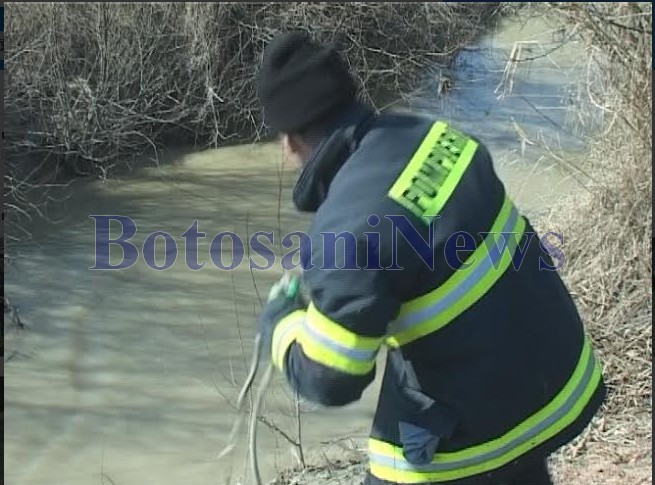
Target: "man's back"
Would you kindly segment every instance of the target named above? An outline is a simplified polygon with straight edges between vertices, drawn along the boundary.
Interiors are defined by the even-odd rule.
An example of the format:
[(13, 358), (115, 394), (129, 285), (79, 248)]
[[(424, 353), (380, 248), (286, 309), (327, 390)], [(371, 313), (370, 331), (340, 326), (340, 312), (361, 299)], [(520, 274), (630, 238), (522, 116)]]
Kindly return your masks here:
[[(400, 367), (388, 363), (372, 433), (373, 443), (403, 446), (401, 423), (409, 423), (440, 436), (437, 453), (456, 452), (507, 436), (489, 456), (480, 457), (480, 466), (506, 464), (502, 453), (518, 448), (525, 450), (545, 443), (546, 451), (556, 445), (547, 441), (559, 432), (558, 446), (576, 435), (580, 426), (562, 435), (597, 388), (595, 399), (579, 422), (584, 426), (603, 398), (599, 370), (592, 360), (578, 313), (550, 258), (530, 224), (509, 199), (494, 170), (491, 157), (482, 143), (446, 125), (439, 138), (460, 143), (459, 148), (450, 143), (451, 164), (445, 180), (464, 162), (466, 166), (438, 213), (424, 217), (417, 211), (430, 204), (419, 198), (416, 211), (390, 191), (403, 177), (428, 180), (433, 170), (421, 168), (419, 163), (444, 154), (438, 137), (424, 143), (439, 121), (410, 115), (383, 115), (372, 124), (356, 150), (333, 179), (326, 199), (318, 211), (311, 231), (315, 268), (306, 272), (309, 287), (320, 287), (321, 257), (335, 249), (324, 245), (324, 234), (342, 235), (347, 256), (338, 265), (356, 262), (358, 266), (380, 274), (366, 279), (370, 286), (348, 287), (359, 283), (355, 275), (335, 279), (321, 294), (321, 309), (337, 321), (346, 321), (356, 308), (339, 306), (344, 290), (372, 294), (379, 288), (390, 288), (401, 302), (398, 314), (388, 315), (386, 305), (378, 305), (379, 312), (368, 310), (357, 332), (377, 336), (385, 325), (386, 343), (402, 356)], [(416, 411), (416, 404), (405, 397), (398, 375), (409, 372), (415, 375), (414, 385), (433, 402), (429, 411)], [(456, 157), (469, 142), (476, 148), (467, 162)], [(350, 244), (344, 234), (352, 234), (357, 244)], [(568, 384), (569, 395), (561, 394)], [(357, 271), (354, 267), (340, 272)]]
[(268, 302), (261, 317), (262, 335), (269, 335), (272, 360), (291, 385), (310, 401), (338, 407), (357, 400), (375, 377), (378, 351), (384, 346), (389, 348), (383, 384), (369, 442), (370, 472), (367, 483), (534, 484), (551, 484), (544, 458), (581, 432), (601, 404), (605, 391), (600, 370), (574, 304), (528, 221), (508, 197), (483, 143), (444, 122), (410, 115), (373, 115), (373, 109), (355, 102), (355, 83), (334, 48), (316, 43), (306, 34), (296, 32), (281, 35), (268, 45), (257, 81), (267, 123), (281, 132), (284, 151), (303, 168), (292, 195), (298, 210), (316, 213), (310, 232), (311, 248), (301, 243), (305, 280), (311, 301), (279, 296)]

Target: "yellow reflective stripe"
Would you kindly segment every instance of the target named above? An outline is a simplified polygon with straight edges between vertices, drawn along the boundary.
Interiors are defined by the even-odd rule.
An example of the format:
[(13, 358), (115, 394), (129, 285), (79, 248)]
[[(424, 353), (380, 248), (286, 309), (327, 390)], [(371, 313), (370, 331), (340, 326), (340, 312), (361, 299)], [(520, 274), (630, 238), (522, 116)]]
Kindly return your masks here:
[[(456, 271), (450, 279), (443, 285), (432, 292), (417, 298), (403, 305), (399, 314), (399, 319), (409, 313), (414, 312), (432, 304), (433, 300), (443, 297), (445, 293), (449, 290), (445, 285), (454, 286), (460, 284), (462, 280), (466, 277), (466, 271), (462, 271)], [(510, 198), (506, 197), (502, 206), (489, 232), (497, 234), (502, 230), (511, 213), (513, 205)], [(465, 262), (465, 266), (472, 263), (480, 263), (481, 257), (487, 257), (485, 249), (486, 245), (480, 245), (477, 249)]]
[(416, 210), (410, 203), (409, 205), (403, 196), (404, 192), (413, 184), (412, 179), (418, 171), (447, 127), (447, 124), (443, 122), (435, 122), (406, 167), (388, 192), (389, 196), (412, 212)]
[(298, 341), (307, 357), (325, 366), (353, 375), (365, 375), (373, 370), (376, 361), (364, 362), (354, 360), (318, 343), (307, 336), (306, 332), (301, 332), (299, 336)]
[[(524, 233), (526, 225), (524, 218), (520, 216), (509, 198), (506, 199), (486, 239), (465, 262), (462, 270), (458, 270), (441, 286), (429, 293), (402, 305), (397, 319), (390, 324), (387, 345), (395, 347), (411, 342), (442, 328), (465, 311), (487, 293), (510, 266), (517, 246)], [(505, 245), (501, 245), (502, 252), (499, 257), (490, 253), (489, 247), (497, 251), (496, 236), (504, 232), (512, 232)]]
[(307, 325), (313, 330), (328, 338), (343, 347), (368, 351), (377, 351), (380, 347), (384, 337), (373, 337), (361, 336), (349, 330), (340, 324), (332, 320), (319, 311), (312, 301), (307, 310)]
[(297, 337), (301, 329), (306, 314), (305, 310), (297, 310), (282, 318), (276, 326), (273, 333), (272, 342), (271, 358), (276, 368), (281, 371), (284, 371), (285, 356), (291, 344)]
[(375, 338), (357, 335), (336, 322), (330, 319), (319, 311), (312, 302), (309, 306), (304, 324), (298, 337), (298, 341), (306, 355), (313, 360), (326, 366), (354, 375), (364, 375), (370, 372), (375, 365), (377, 353), (382, 344), (383, 337)]
[[(379, 464), (374, 461), (369, 461), (369, 470), (371, 474), (379, 479), (395, 483), (423, 483), (429, 481), (428, 474), (418, 471), (401, 470), (391, 466)], [(389, 457), (395, 461), (404, 461), (401, 450), (390, 444), (380, 441), (374, 439), (370, 439), (368, 444), (369, 452)]]
[(413, 466), (404, 459), (402, 448), (374, 439), (369, 439), (369, 451), (371, 463), (371, 472), (380, 479), (401, 483), (439, 482), (464, 478), (501, 467), (553, 437), (575, 421), (580, 415), (591, 398), (601, 380), (601, 368), (593, 353), (590, 342), (586, 340), (577, 366), (569, 382), (548, 405), (501, 437), (467, 449), (448, 453), (438, 453), (429, 465)]

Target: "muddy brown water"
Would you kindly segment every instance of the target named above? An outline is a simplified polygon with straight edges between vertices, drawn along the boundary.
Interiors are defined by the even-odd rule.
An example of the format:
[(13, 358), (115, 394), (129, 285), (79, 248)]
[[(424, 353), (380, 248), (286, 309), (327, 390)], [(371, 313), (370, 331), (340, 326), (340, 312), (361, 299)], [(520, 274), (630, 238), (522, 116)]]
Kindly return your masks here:
[[(52, 208), (51, 223), (40, 222), (29, 228), (34, 238), (14, 250), (14, 263), (6, 268), (6, 289), (29, 329), (5, 337), (5, 358), (14, 355), (4, 368), (5, 482), (11, 485), (83, 485), (110, 483), (119, 485), (214, 484), (251, 482), (242, 448), (231, 460), (216, 461), (235, 417), (232, 407), (246, 373), (259, 298), (281, 274), (279, 264), (269, 271), (249, 271), (247, 260), (233, 271), (218, 270), (209, 257), (209, 241), (221, 231), (233, 231), (245, 239), (255, 231), (272, 231), (277, 235), (307, 228), (308, 217), (295, 213), (289, 198), (295, 175), (283, 167), (279, 146), (269, 143), (191, 153), (159, 168), (148, 168), (106, 183), (78, 181)], [(556, 165), (545, 161), (546, 150), (530, 143), (542, 137), (567, 155), (583, 148), (567, 126), (566, 100), (580, 75), (581, 46), (572, 44), (517, 69), (513, 93), (499, 99), (495, 90), (501, 81), (506, 60), (516, 40), (528, 41), (535, 57), (558, 45), (555, 26), (533, 21), (525, 25), (508, 25), (459, 58), (451, 93), (437, 101), (431, 88), (414, 98), (410, 109), (439, 112), (477, 135), (491, 147), (499, 173), (519, 205), (531, 215), (547, 210), (552, 201), (580, 189), (575, 180)], [(140, 249), (138, 263), (122, 271), (89, 271), (94, 262), (94, 224), (89, 214), (117, 214), (132, 217), (139, 229), (132, 240), (139, 248), (150, 231), (168, 231), (178, 244), (178, 258), (168, 271), (155, 271), (146, 266)], [(326, 443), (349, 437), (357, 444), (366, 436), (374, 410), (378, 382), (358, 402), (342, 409), (315, 409), (304, 404), (301, 423), (304, 447), (309, 456), (319, 456)], [(279, 433), (261, 426), (260, 451), (264, 478), (272, 478), (277, 470), (297, 462), (293, 449)], [(266, 401), (266, 415), (288, 434), (296, 435), (293, 402), (283, 380), (277, 375)], [(183, 233), (196, 221), (206, 236), (199, 244), (199, 259), (207, 264), (197, 272), (185, 266)], [(163, 262), (163, 246), (158, 244), (158, 262)], [(528, 141), (523, 141), (516, 127), (525, 131)], [(120, 252), (113, 251), (113, 262), (121, 259)]]

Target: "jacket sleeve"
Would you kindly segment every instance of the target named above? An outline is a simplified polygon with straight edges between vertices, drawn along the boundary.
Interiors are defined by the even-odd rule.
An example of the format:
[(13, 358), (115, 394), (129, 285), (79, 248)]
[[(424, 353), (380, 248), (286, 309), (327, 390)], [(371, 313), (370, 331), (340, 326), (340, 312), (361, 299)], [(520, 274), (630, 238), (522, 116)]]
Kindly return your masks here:
[[(367, 253), (367, 243), (363, 237), (357, 237), (356, 242), (357, 254), (353, 255), (347, 243), (340, 256), (337, 250), (337, 269), (324, 268), (322, 241), (312, 244), (312, 260), (313, 268), (305, 270), (305, 283), (310, 290), (311, 302), (306, 310), (297, 310), (280, 321), (273, 336), (272, 354), (275, 365), (282, 371), (293, 388), (306, 399), (327, 406), (342, 406), (358, 400), (363, 392), (374, 379), (378, 352), (383, 343), (389, 322), (395, 318), (400, 308), (400, 302), (388, 281), (392, 273), (379, 269), (366, 269)], [(344, 261), (349, 263), (349, 269), (342, 269)]]

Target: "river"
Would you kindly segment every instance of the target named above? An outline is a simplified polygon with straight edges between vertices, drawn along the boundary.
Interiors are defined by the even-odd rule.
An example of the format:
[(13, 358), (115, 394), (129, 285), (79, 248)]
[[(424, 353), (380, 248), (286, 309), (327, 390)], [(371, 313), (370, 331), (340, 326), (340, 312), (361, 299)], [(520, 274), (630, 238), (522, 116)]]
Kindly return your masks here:
[[(277, 270), (249, 272), (247, 260), (232, 272), (218, 269), (209, 258), (209, 241), (221, 231), (233, 231), (244, 239), (255, 231), (274, 231), (276, 235), (307, 228), (308, 218), (295, 213), (289, 198), (295, 174), (283, 168), (280, 147), (270, 143), (218, 149), (178, 156), (173, 162), (139, 170), (107, 182), (77, 181), (51, 206), (50, 223), (38, 222), (28, 228), (34, 237), (13, 250), (14, 262), (6, 268), (5, 288), (28, 328), (5, 335), (5, 357), (13, 356), (4, 366), (4, 477), (7, 485), (68, 485), (113, 484), (120, 485), (223, 484), (231, 473), (235, 483), (249, 483), (245, 458), (241, 452), (228, 462), (215, 460), (235, 418), (232, 406), (246, 372), (258, 303), (281, 273)], [(437, 112), (480, 137), (493, 151), (497, 169), (519, 206), (531, 216), (546, 210), (555, 198), (580, 190), (574, 179), (546, 159), (546, 150), (537, 143), (541, 136), (565, 155), (580, 151), (584, 147), (567, 126), (566, 96), (575, 96), (574, 82), (582, 76), (581, 47), (573, 43), (543, 56), (559, 44), (556, 27), (532, 20), (525, 25), (509, 24), (461, 54), (453, 74), (452, 91), (437, 100), (434, 83), (405, 107), (415, 110)], [(139, 248), (150, 231), (167, 231), (177, 240), (179, 252), (176, 262), (164, 272), (148, 268), (140, 254), (137, 264), (120, 271), (89, 271), (94, 264), (94, 222), (89, 215), (128, 215), (139, 227), (132, 240)], [(366, 436), (375, 406), (377, 380), (361, 401), (344, 409), (324, 410), (303, 406), (302, 421), (303, 445), (310, 458), (319, 456), (324, 444), (348, 436), (356, 442)], [(271, 478), (278, 469), (294, 463), (293, 449), (278, 433), (261, 426), (260, 452), (264, 477)], [(266, 415), (292, 436), (296, 431), (292, 400), (278, 375), (266, 400)], [(523, 41), (537, 59), (516, 69), (513, 92), (498, 98), (505, 63), (516, 41)], [(200, 272), (185, 266), (181, 235), (196, 221), (206, 236), (199, 244), (199, 260), (208, 262)], [(120, 253), (113, 252), (112, 261), (120, 260)], [(158, 263), (164, 259), (159, 245)]]

